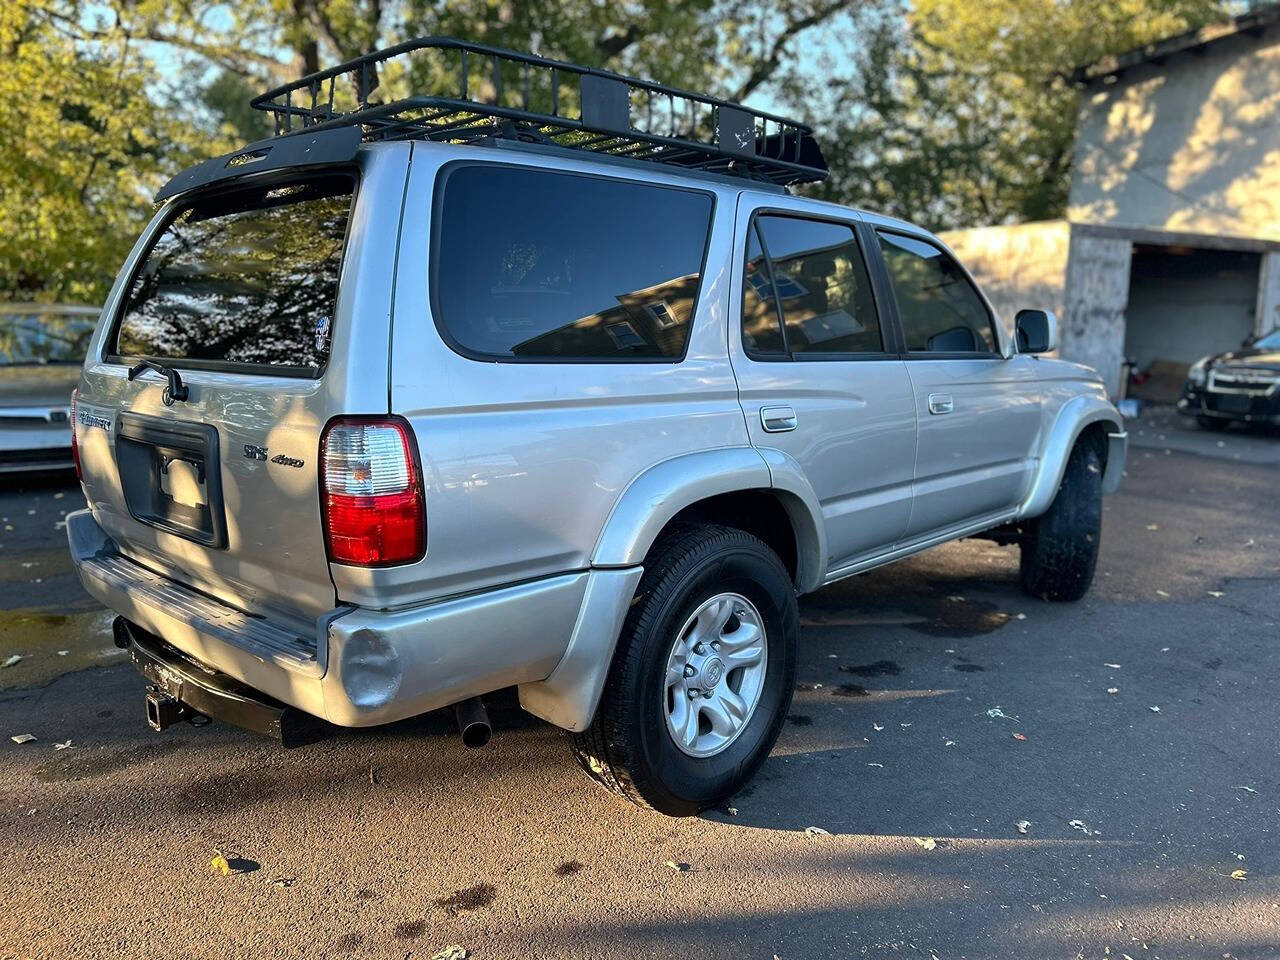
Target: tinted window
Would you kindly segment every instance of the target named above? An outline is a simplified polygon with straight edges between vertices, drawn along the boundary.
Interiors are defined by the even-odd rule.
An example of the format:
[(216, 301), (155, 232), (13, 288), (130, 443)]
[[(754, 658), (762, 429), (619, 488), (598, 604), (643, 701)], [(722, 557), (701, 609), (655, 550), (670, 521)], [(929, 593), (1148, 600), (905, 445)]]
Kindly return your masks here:
[(439, 324), (463, 351), (497, 358), (623, 360), (682, 357), (697, 299), (713, 204), (706, 194), (606, 179), (490, 165), (456, 167), (445, 180), (437, 244), (436, 302)]
[(353, 183), (345, 176), (311, 183), (236, 192), (195, 202), (182, 209), (158, 238), (135, 276), (118, 331), (115, 354), (305, 368), (317, 373), (326, 360)]
[(744, 347), (750, 356), (785, 356), (786, 349), (784, 344), (777, 310), (772, 278), (759, 241), (757, 225), (753, 224), (748, 237), (744, 275), (742, 322)]
[(893, 287), (907, 347), (909, 351), (994, 353), (997, 348), (989, 312), (979, 295), (956, 262), (932, 244), (898, 234), (880, 233), (879, 239)]
[(792, 354), (881, 352), (883, 344), (868, 277), (851, 226), (786, 217), (763, 216), (757, 219), (773, 272), (785, 323), (787, 348)]
[(19, 365), (82, 364), (96, 324), (97, 315), (32, 308), (31, 312), (0, 312), (0, 366)]

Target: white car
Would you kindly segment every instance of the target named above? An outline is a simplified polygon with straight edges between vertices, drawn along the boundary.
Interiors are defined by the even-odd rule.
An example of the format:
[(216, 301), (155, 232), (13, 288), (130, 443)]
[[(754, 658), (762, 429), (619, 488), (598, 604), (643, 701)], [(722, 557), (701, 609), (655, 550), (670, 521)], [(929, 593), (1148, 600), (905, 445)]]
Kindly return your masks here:
[(0, 473), (70, 468), (73, 464), (70, 406), (71, 392), (78, 381), (88, 345), (100, 312), (96, 307), (37, 304), (0, 304)]

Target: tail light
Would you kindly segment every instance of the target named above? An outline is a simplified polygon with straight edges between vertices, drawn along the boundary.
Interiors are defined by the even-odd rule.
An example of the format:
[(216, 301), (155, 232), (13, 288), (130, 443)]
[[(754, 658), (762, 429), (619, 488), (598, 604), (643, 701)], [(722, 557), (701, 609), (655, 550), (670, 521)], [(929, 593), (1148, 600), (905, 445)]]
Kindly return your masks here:
[(78, 388), (73, 388), (71, 393), (70, 414), (71, 442), (71, 451), (77, 480), (83, 480), (77, 437), (77, 427), (78, 423), (77, 414)]
[(332, 562), (365, 567), (379, 567), (415, 562), (424, 555), (426, 542), (425, 500), (413, 435), (408, 423), (396, 417), (334, 419), (328, 424), (321, 440), (323, 512), (328, 556)]

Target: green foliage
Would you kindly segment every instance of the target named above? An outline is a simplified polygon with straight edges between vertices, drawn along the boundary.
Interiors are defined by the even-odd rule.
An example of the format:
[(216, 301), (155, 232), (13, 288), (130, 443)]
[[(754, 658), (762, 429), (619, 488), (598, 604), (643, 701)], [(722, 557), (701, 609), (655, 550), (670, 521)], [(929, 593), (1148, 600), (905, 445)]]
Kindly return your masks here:
[(86, 14), (72, 2), (13, 0), (0, 6), (0, 197), (0, 298), (100, 302), (123, 258), (150, 213), (149, 193), (165, 176), (218, 146), (218, 140), (186, 123), (180, 109), (169, 109), (147, 91), (156, 74), (136, 42), (108, 23), (87, 27)]
[(862, 204), (942, 228), (1053, 218), (1065, 213), (1079, 91), (1067, 79), (1074, 68), (1201, 25), (1223, 15), (1215, 0), (993, 0), (978, 6), (962, 0), (917, 0), (909, 16), (885, 15), (875, 26), (861, 50), (855, 77), (838, 91), (832, 137), (850, 149), (832, 152), (833, 176), (821, 191), (827, 197)]
[[(264, 88), (379, 46), (422, 34), (452, 35), (628, 72), (796, 113), (816, 124), (831, 164), (832, 178), (811, 192), (945, 227), (1060, 216), (1068, 189), (1077, 93), (1063, 78), (1073, 67), (1207, 21), (1221, 14), (1217, 0), (994, 0), (977, 6), (964, 0), (881, 0), (860, 4), (845, 0), (538, 0), (153, 0), (6, 0), (0, 7), (0, 299), (99, 301), (151, 210), (150, 195), (167, 177), (188, 164), (270, 133), (270, 126), (246, 101)], [(380, 76), (381, 94), (392, 94), (406, 76)]]

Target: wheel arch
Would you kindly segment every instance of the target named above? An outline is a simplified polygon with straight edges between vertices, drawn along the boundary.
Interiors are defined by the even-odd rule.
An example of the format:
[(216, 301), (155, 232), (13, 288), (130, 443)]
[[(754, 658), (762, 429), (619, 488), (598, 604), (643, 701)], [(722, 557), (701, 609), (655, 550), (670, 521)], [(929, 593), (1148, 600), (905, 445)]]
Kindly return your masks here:
[(777, 452), (745, 447), (731, 447), (683, 455), (660, 462), (639, 475), (621, 494), (597, 541), (592, 557), (592, 567), (627, 567), (643, 563), (654, 542), (672, 523), (701, 520), (745, 530), (763, 540), (781, 556), (800, 592), (807, 592), (822, 583), (826, 540), (816, 497), (796, 464)]
[(1103, 491), (1110, 494), (1118, 488), (1123, 472), (1127, 449), (1127, 434), (1124, 429), (1122, 417), (1112, 404), (1102, 398), (1093, 396), (1078, 396), (1067, 402), (1058, 413), (1042, 447), (1039, 469), (1018, 512), (1018, 518), (1036, 517), (1045, 512), (1052, 503), (1062, 481), (1071, 452), (1082, 437), (1100, 444), (1100, 452), (1104, 459)]

